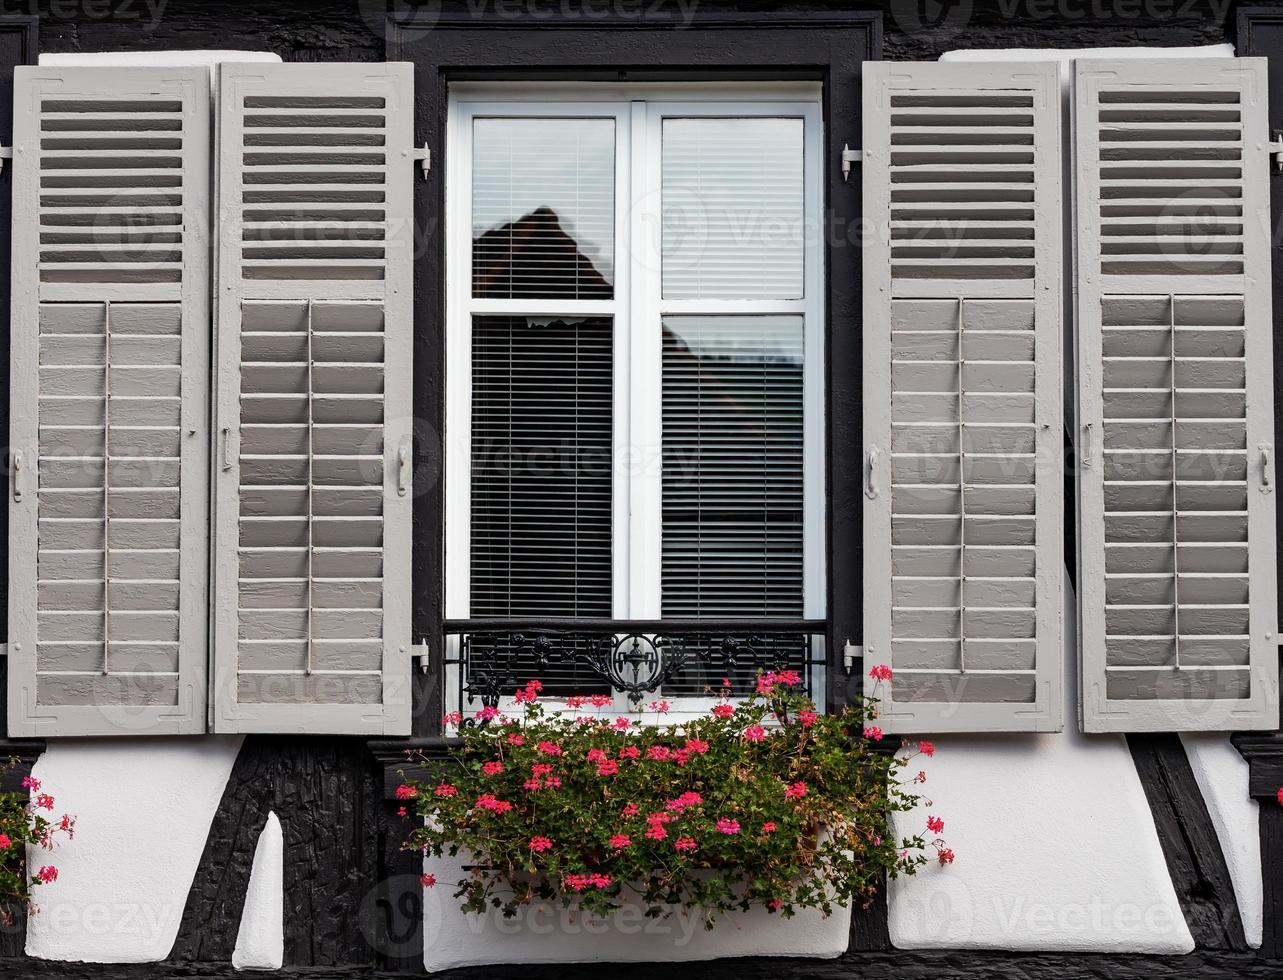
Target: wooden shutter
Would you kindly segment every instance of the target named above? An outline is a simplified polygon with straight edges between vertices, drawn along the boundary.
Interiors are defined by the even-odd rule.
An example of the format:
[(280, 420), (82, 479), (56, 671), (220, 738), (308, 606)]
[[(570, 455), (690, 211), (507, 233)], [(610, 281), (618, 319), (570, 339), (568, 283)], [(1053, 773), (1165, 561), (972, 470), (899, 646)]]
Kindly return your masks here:
[(1272, 369), (1267, 164), (1266, 59), (1078, 61), (1075, 71), (1075, 119), (1077, 152), (1080, 483), (1082, 722), (1087, 731), (1117, 731), (1275, 728), (1278, 722)]
[(864, 240), (865, 665), (890, 664), (895, 677), (878, 687), (882, 728), (893, 732), (1054, 731), (1062, 727), (1062, 598), (1061, 217), (1060, 89), (1053, 64), (943, 64), (873, 63), (864, 65), (864, 211), (869, 227)]
[(220, 244), (217, 291), (218, 416), (216, 437), (215, 728), (220, 731), (408, 734), (410, 722), (411, 345), (412, 153), (412, 72), (409, 64), (224, 65), (221, 69), (218, 147)]
[(204, 68), (30, 68), (16, 69), (15, 117), (11, 403), (9, 733), (37, 736), (188, 733), (205, 729), (207, 639), (209, 219), (209, 80)]

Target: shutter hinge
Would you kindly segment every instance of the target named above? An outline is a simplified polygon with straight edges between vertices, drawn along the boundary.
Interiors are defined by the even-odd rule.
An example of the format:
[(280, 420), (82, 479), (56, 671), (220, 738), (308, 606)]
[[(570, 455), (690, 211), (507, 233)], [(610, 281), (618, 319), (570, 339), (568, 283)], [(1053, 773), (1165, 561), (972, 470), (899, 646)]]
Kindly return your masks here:
[(430, 666), (430, 647), (426, 638), (418, 641), (414, 646), (413, 663), (421, 673), (427, 674)]
[(14, 151), (13, 147), (0, 146), (0, 172), (3, 172), (3, 161), (13, 159)]
[(1275, 130), (1273, 134), (1273, 140), (1266, 145), (1268, 154), (1274, 164), (1276, 172), (1283, 172), (1283, 130)]
[(431, 169), (431, 150), (426, 143), (424, 146), (413, 150), (413, 157), (420, 162), (423, 179), (427, 180)]
[(7, 658), (8, 654), (8, 643), (0, 643), (0, 658)]
[(841, 155), (841, 164), (842, 174), (844, 182), (848, 181), (850, 176), (853, 164), (862, 162), (862, 150), (852, 150), (848, 144), (844, 144)]
[(853, 670), (857, 661), (863, 658), (863, 647), (852, 643), (848, 638), (844, 643), (843, 659), (843, 663), (846, 670), (849, 674)]

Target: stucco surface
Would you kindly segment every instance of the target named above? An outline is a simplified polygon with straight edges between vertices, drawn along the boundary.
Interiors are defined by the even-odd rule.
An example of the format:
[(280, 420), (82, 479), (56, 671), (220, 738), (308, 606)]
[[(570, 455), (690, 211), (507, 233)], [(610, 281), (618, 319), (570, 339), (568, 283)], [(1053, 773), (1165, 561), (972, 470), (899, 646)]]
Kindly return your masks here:
[(40, 861), (59, 867), (58, 882), (39, 888), (37, 913), (29, 920), (26, 952), (40, 958), (105, 962), (149, 962), (164, 959), (172, 947), (211, 822), (239, 749), (240, 737), (207, 737), (196, 739), (139, 738), (114, 741), (52, 741), (33, 772), (55, 798), (58, 811), (77, 816), (77, 836)]
[(1181, 736), (1193, 772), (1206, 804), (1231, 876), (1247, 943), (1254, 948), (1261, 946), (1263, 934), (1263, 888), (1258, 803), (1249, 796), (1249, 765), (1230, 741), (1227, 733), (1186, 733)]
[(1184, 953), (1194, 945), (1172, 885), (1151, 813), (1123, 735), (1087, 736), (1077, 732), (1077, 690), (1073, 596), (1066, 586), (1066, 731), (1036, 736), (944, 736), (934, 739), (937, 755), (926, 763), (928, 804), (895, 820), (900, 834), (924, 833), (928, 813), (945, 819), (945, 838), (957, 854), (954, 865), (930, 866), (916, 876), (893, 880), (889, 892), (889, 927), (893, 945), (903, 948), (974, 948)]
[(283, 867), (284, 849), (282, 827), (279, 819), (273, 811), (268, 816), (257, 845), (232, 962), (238, 970), (273, 970), (282, 967), (284, 951), (283, 928)]

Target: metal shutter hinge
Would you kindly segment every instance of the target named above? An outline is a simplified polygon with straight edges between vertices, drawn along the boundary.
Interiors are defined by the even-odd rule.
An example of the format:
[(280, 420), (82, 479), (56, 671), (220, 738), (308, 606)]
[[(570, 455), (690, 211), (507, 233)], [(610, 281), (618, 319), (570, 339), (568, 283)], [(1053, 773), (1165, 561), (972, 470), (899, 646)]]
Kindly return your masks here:
[(1266, 144), (1267, 152), (1274, 164), (1276, 172), (1283, 172), (1283, 130), (1275, 130), (1273, 133), (1273, 140)]
[(431, 169), (431, 150), (426, 143), (422, 148), (416, 148), (413, 152), (413, 157), (420, 162), (423, 179), (427, 180)]
[(841, 164), (842, 174), (844, 182), (848, 181), (850, 176), (853, 164), (862, 162), (862, 150), (852, 150), (848, 144), (844, 144), (841, 156)]
[(857, 662), (863, 658), (863, 647), (852, 643), (848, 638), (844, 643), (843, 661), (845, 669), (849, 673), (853, 670)]
[(8, 655), (8, 643), (0, 643), (0, 658), (6, 658)]
[(414, 644), (414, 649), (413, 662), (420, 672), (425, 674), (428, 673), (430, 665), (430, 647), (427, 639), (422, 639)]
[(13, 159), (14, 151), (13, 147), (8, 147), (0, 146), (0, 172), (3, 172), (3, 160)]

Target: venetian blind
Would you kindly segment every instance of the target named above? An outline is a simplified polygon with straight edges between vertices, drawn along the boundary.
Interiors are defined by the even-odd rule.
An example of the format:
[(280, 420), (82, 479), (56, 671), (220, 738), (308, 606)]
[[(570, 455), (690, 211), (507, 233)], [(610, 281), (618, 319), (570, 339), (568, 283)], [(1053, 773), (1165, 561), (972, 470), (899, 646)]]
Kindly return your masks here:
[(662, 494), (662, 612), (669, 617), (796, 618), (803, 613), (803, 324), (801, 316), (670, 316), (663, 319), (662, 384), (663, 467)]

